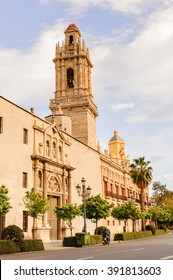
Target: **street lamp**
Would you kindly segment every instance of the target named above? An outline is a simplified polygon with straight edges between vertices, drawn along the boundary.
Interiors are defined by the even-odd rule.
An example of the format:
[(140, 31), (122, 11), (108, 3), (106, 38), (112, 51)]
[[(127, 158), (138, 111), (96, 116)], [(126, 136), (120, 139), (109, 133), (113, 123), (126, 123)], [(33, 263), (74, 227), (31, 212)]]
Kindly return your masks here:
[(76, 186), (77, 192), (80, 197), (82, 197), (82, 199), (84, 207), (84, 223), (83, 232), (87, 232), (86, 217), (86, 200), (91, 194), (91, 188), (89, 185), (86, 189), (86, 179), (84, 178), (82, 178), (81, 183), (81, 187), (79, 184)]

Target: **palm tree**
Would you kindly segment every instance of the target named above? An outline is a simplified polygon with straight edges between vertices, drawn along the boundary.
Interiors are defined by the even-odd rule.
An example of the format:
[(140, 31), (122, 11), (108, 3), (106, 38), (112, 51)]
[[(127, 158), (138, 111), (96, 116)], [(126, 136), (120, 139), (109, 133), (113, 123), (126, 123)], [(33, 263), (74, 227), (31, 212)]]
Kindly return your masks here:
[[(145, 157), (139, 157), (138, 159), (134, 159), (133, 162), (130, 166), (130, 175), (134, 184), (136, 184), (141, 191), (140, 201), (141, 211), (142, 213), (144, 210), (144, 189), (146, 189), (148, 187), (152, 180), (152, 171), (153, 171), (152, 167), (149, 166), (150, 162), (150, 161), (145, 162)], [(141, 228), (143, 232), (144, 229), (144, 220), (142, 217), (141, 224)]]

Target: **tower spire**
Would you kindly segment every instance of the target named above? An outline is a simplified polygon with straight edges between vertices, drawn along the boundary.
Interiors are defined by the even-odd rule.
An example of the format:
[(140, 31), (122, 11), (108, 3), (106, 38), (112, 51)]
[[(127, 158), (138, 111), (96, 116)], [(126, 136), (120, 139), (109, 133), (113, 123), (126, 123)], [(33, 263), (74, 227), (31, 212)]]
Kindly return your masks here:
[(96, 149), (96, 118), (98, 114), (96, 105), (93, 100), (91, 81), (91, 69), (93, 66), (90, 60), (89, 51), (85, 44), (83, 39), (81, 43), (81, 33), (77, 26), (73, 23), (71, 23), (64, 32), (65, 36), (65, 40), (63, 42), (61, 48), (59, 41), (57, 44), (55, 57), (52, 61), (55, 63), (56, 79), (55, 93), (55, 97), (50, 103), (50, 108), (53, 113), (58, 102), (60, 104), (64, 114), (71, 117), (72, 123), (72, 132), (73, 136), (90, 146)]

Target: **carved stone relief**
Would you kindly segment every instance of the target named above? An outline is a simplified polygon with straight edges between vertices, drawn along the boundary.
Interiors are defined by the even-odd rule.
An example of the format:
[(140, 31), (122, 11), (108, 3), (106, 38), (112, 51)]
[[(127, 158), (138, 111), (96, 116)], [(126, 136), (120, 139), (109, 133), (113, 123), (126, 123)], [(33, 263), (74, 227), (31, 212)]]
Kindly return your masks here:
[(57, 178), (55, 176), (51, 176), (48, 180), (48, 189), (52, 192), (60, 192), (60, 188)]

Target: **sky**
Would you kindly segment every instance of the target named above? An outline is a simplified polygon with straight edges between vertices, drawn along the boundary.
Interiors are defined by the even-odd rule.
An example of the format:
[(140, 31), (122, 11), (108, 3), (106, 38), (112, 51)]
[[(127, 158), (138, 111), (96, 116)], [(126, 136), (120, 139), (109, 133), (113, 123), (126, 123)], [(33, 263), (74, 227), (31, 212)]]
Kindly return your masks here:
[(64, 38), (64, 31), (70, 23), (75, 23), (80, 30), (82, 37), (90, 51), (90, 57), (93, 64), (92, 73), (92, 82), (94, 101), (98, 107), (99, 115), (97, 119), (97, 136), (103, 151), (108, 148), (108, 142), (113, 135), (114, 130), (118, 130), (120, 136), (125, 142), (125, 151), (132, 161), (136, 158), (144, 156), (146, 161), (150, 161), (153, 169), (153, 182), (158, 181), (166, 185), (168, 189), (173, 191), (173, 61), (173, 0), (58, 0), (0, 0), (0, 94), (15, 103), (29, 110), (34, 106), (36, 115), (44, 117), (50, 114), (49, 105), (49, 100), (54, 98), (55, 82), (55, 73), (53, 59), (55, 55), (55, 46), (58, 41), (62, 42)]

